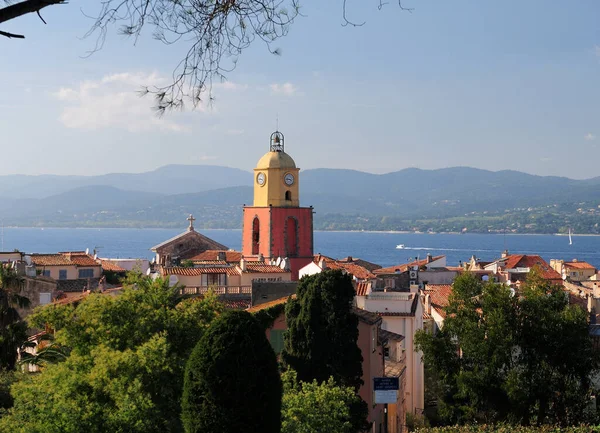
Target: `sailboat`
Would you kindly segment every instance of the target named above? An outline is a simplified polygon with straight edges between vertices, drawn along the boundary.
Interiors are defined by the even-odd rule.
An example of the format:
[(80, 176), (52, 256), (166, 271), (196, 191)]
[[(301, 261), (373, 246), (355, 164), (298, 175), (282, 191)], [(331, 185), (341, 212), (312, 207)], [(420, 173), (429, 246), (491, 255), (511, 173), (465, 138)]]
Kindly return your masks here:
[(569, 227), (569, 245), (572, 245), (572, 241), (571, 230)]

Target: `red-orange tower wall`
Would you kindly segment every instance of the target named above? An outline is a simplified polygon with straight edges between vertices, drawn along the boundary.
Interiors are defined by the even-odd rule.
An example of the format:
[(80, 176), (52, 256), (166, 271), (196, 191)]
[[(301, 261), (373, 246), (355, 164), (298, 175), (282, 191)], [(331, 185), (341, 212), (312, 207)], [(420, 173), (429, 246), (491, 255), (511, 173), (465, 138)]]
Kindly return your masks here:
[[(313, 209), (309, 207), (261, 207), (245, 206), (243, 212), (242, 254), (246, 257), (256, 256), (256, 251), (267, 259), (282, 257), (288, 257), (293, 280), (298, 280), (298, 271), (313, 260)], [(287, 250), (291, 243), (287, 239), (290, 231), (286, 223), (291, 216), (297, 222), (296, 241), (291, 244), (296, 246), (296, 254)], [(257, 250), (252, 248), (254, 243), (253, 236), (255, 218), (257, 218), (259, 231)]]

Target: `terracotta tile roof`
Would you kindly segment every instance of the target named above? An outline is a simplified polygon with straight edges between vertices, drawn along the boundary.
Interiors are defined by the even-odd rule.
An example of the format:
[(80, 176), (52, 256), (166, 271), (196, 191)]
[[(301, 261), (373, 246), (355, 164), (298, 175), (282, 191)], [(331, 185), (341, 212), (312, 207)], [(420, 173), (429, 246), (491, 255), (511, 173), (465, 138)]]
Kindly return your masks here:
[(189, 259), (195, 262), (198, 261), (205, 261), (222, 260), (220, 257), (224, 256), (224, 260), (229, 263), (238, 262), (241, 260), (242, 254), (241, 252), (232, 250), (211, 250), (207, 250)]
[(564, 267), (578, 269), (586, 269), (595, 270), (596, 268), (592, 265), (584, 261), (578, 261), (574, 262), (566, 262), (564, 263)]
[(103, 271), (116, 272), (126, 272), (126, 270), (118, 265), (118, 264), (109, 260), (101, 260), (101, 264)]
[(342, 259), (337, 260), (338, 262), (347, 263), (353, 263), (366, 269), (371, 272), (372, 272), (377, 269), (379, 269), (382, 267), (379, 265), (359, 258), (347, 257)]
[(368, 292), (370, 292), (371, 287), (371, 283), (369, 282), (357, 282), (355, 285), (356, 292), (356, 296), (366, 296)]
[(370, 325), (373, 325), (378, 323), (382, 321), (381, 317), (378, 316), (378, 314), (365, 310), (359, 308), (353, 307), (352, 310), (354, 314), (358, 317), (359, 321), (361, 321)]
[(195, 268), (173, 267), (161, 267), (161, 275), (169, 275), (192, 276), (197, 276), (205, 274), (226, 274), (231, 276), (236, 275), (240, 275), (236, 268), (232, 267), (207, 267)]
[[(350, 262), (342, 262), (334, 260), (326, 260), (325, 264), (328, 269), (341, 270), (345, 271), (353, 276), (358, 279), (362, 280), (375, 278), (375, 276), (372, 272), (365, 268), (357, 264)], [(316, 263), (320, 265), (320, 261)]]
[[(424, 259), (407, 263), (384, 268), (378, 269), (372, 272), (377, 275), (386, 274), (402, 273), (407, 271), (410, 267), (415, 266), (422, 266), (428, 264), (427, 258)], [(431, 261), (435, 261), (443, 258), (445, 255), (440, 255), (431, 258)]]
[(32, 263), (33, 263), (37, 266), (69, 266), (73, 264), (68, 258), (61, 254), (31, 254)]
[(231, 266), (231, 264), (225, 261), (215, 260), (194, 260), (193, 262), (195, 266), (202, 267), (208, 267), (213, 266), (211, 267)]
[(427, 284), (425, 287), (424, 294), (430, 296), (431, 303), (433, 310), (434, 308), (444, 319), (446, 316), (444, 309), (449, 303), (449, 298), (452, 292), (452, 286), (447, 284)]
[(332, 258), (321, 254), (317, 254), (313, 256), (313, 262), (317, 264), (319, 264), (322, 258), (326, 263), (335, 261), (336, 260)]
[(291, 271), (287, 271), (277, 266), (265, 264), (261, 262), (251, 262), (246, 264), (246, 271), (244, 272), (251, 273), (288, 273)]
[(100, 266), (100, 263), (96, 261), (93, 257), (88, 254), (84, 252), (61, 252), (61, 254), (78, 266), (87, 267), (96, 266)]
[(541, 270), (541, 274), (544, 279), (562, 282), (562, 278), (560, 274), (550, 267), (546, 261), (538, 255), (510, 255), (505, 258), (505, 269), (526, 268), (532, 268), (537, 265)]
[[(263, 303), (247, 308), (247, 312), (254, 313), (258, 311), (270, 308), (274, 306), (286, 303), (288, 301), (289, 297), (284, 297), (271, 301)], [(296, 294), (292, 294), (294, 295), (291, 295), (292, 299), (296, 299)]]

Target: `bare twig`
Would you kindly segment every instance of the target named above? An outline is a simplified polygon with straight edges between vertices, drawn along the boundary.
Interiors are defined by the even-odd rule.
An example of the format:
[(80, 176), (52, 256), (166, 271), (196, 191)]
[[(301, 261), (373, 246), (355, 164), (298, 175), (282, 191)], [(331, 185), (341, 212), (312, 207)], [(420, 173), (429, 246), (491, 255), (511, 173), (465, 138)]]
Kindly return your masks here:
[(0, 35), (9, 38), (19, 38), (23, 39), (26, 37), (23, 35), (10, 33), (8, 32), (0, 31)]

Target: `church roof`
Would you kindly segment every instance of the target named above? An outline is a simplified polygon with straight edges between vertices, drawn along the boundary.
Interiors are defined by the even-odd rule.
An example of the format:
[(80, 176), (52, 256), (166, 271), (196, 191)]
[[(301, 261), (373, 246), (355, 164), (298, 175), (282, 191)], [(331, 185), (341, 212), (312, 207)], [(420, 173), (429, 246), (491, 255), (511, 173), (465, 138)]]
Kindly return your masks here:
[(156, 252), (160, 248), (165, 247), (177, 241), (190, 236), (194, 236), (199, 238), (205, 245), (207, 250), (228, 250), (228, 247), (217, 242), (201, 234), (193, 229), (192, 230), (188, 230), (151, 248), (151, 251)]
[(282, 151), (270, 151), (263, 156), (258, 162), (255, 169), (282, 168), (295, 169), (296, 167), (295, 163), (291, 156), (286, 153)]
[(210, 261), (223, 260), (219, 257), (224, 257), (225, 262), (238, 262), (241, 260), (242, 256), (241, 252), (233, 250), (218, 250), (210, 249), (198, 254), (189, 260), (196, 261)]

